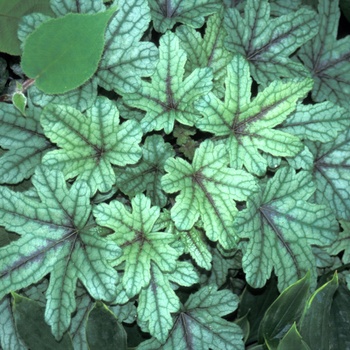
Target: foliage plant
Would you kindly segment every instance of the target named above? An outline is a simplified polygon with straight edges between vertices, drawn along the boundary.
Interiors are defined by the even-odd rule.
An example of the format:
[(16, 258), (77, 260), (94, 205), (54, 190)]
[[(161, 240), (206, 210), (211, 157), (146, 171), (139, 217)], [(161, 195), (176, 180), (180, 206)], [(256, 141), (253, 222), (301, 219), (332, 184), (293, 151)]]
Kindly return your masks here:
[(0, 342), (2, 350), (81, 349), (275, 349), (350, 349), (350, 104), (350, 31), (339, 32), (339, 17), (349, 27), (350, 2), (346, 0), (293, 1), (271, 0), (141, 0), (119, 1), (85, 0), (0, 0), (0, 101)]

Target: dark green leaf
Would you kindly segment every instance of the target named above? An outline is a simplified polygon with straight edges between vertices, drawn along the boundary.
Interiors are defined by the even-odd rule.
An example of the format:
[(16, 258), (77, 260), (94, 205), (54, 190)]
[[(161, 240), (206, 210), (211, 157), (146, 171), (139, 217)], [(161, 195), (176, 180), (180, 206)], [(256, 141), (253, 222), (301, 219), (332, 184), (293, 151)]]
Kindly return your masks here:
[(88, 317), (86, 331), (89, 349), (92, 350), (127, 350), (127, 338), (125, 330), (112, 311), (107, 308), (106, 305), (101, 302), (97, 302), (94, 307), (90, 312)]

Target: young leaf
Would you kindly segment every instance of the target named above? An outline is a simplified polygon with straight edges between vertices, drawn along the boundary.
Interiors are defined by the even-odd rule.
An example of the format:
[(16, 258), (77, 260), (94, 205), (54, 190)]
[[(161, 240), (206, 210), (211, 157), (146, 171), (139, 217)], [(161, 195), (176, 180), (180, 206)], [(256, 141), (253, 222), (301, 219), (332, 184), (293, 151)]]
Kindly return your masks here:
[(141, 288), (145, 287), (150, 283), (151, 277), (150, 269), (151, 261), (155, 262), (162, 272), (168, 272), (175, 271), (176, 263), (179, 253), (169, 245), (177, 238), (173, 234), (162, 232), (157, 232), (153, 230), (156, 221), (160, 214), (159, 207), (151, 207), (151, 200), (142, 194), (138, 194), (131, 201), (132, 209), (131, 213), (121, 202), (114, 200), (109, 204), (103, 203), (96, 206), (93, 211), (96, 220), (99, 225), (108, 227), (114, 230), (114, 234), (110, 236), (123, 250), (123, 255), (114, 262), (117, 266), (125, 261), (125, 270), (122, 282), (128, 296), (132, 297), (139, 293)]
[(92, 195), (97, 191), (106, 192), (110, 190), (115, 182), (115, 175), (111, 164), (123, 166), (131, 163), (136, 163), (141, 156), (141, 148), (137, 145), (141, 142), (142, 132), (137, 122), (129, 121), (119, 125), (119, 112), (112, 102), (106, 98), (100, 96), (86, 113), (86, 117), (77, 110), (67, 105), (48, 105), (44, 110), (41, 117), (41, 123), (47, 136), (62, 149), (49, 152), (43, 159), (43, 163), (53, 168), (61, 170), (67, 179), (77, 177), (88, 182)]
[(184, 306), (183, 311), (177, 315), (172, 329), (166, 342), (162, 344), (158, 341), (154, 339), (148, 340), (142, 343), (138, 349), (145, 350), (158, 349), (169, 350), (177, 348), (184, 349), (243, 350), (244, 346), (242, 339), (242, 332), (236, 324), (226, 321), (222, 317), (232, 312), (236, 309), (238, 302), (238, 297), (227, 290), (223, 290), (217, 291), (215, 286), (210, 285), (200, 289), (199, 291), (191, 295)]
[(193, 160), (192, 165), (180, 158), (172, 158), (168, 159), (165, 165), (165, 169), (168, 173), (162, 177), (162, 186), (165, 191), (169, 193), (181, 191), (176, 198), (176, 202), (171, 211), (171, 216), (179, 230), (190, 230), (198, 219), (199, 217), (202, 219), (205, 232), (209, 239), (213, 241), (219, 241), (226, 248), (231, 248), (236, 246), (236, 236), (233, 227), (233, 220), (237, 211), (234, 200), (245, 201), (250, 194), (257, 190), (255, 179), (249, 174), (242, 170), (236, 170), (227, 167), (228, 160), (224, 145), (214, 146), (214, 143), (208, 140), (202, 143), (196, 152)]
[(226, 48), (230, 51), (243, 55), (249, 62), (252, 74), (255, 80), (259, 83), (265, 85), (282, 77), (294, 77), (307, 76), (307, 71), (303, 65), (292, 60), (288, 57), (317, 33), (317, 22), (315, 18), (315, 12), (305, 8), (299, 10), (277, 18), (270, 18), (270, 6), (268, 0), (247, 0), (243, 18), (237, 9), (228, 9), (225, 18), (226, 30), (228, 34), (226, 41)]
[(295, 108), (297, 100), (305, 95), (312, 87), (312, 79), (292, 80), (287, 82), (275, 81), (262, 91), (254, 100), (250, 101), (250, 94), (252, 81), (250, 77), (249, 66), (246, 60), (241, 55), (236, 55), (227, 67), (227, 77), (225, 81), (226, 88), (224, 103), (212, 93), (207, 94), (199, 99), (195, 104), (196, 109), (204, 116), (195, 124), (199, 129), (213, 133), (223, 138), (230, 157), (230, 165), (238, 169), (244, 165), (249, 172), (259, 175), (264, 175), (268, 163), (260, 154), (258, 149), (276, 156), (294, 156), (302, 150), (303, 146), (299, 138), (272, 128), (284, 121)]
[(156, 47), (152, 42), (140, 41), (149, 26), (150, 18), (150, 11), (146, 0), (129, 0), (127, 1), (119, 1), (118, 11), (109, 24), (106, 30), (106, 40), (103, 57), (102, 57), (97, 74), (101, 86), (108, 90), (114, 90), (121, 94), (137, 90), (140, 84), (140, 77), (149, 77), (153, 72), (158, 59), (158, 51)]
[(165, 133), (169, 134), (173, 129), (175, 120), (186, 125), (193, 125), (198, 117), (198, 113), (193, 109), (193, 102), (199, 97), (209, 92), (212, 87), (212, 74), (210, 68), (197, 68), (183, 81), (184, 67), (187, 58), (184, 50), (180, 48), (179, 40), (172, 32), (168, 32), (160, 38), (160, 59), (155, 72), (152, 78), (152, 83), (143, 81), (141, 87), (137, 92), (128, 94), (123, 96), (126, 103), (132, 106), (146, 111), (147, 113), (141, 122), (141, 126), (144, 132), (164, 129)]
[(337, 41), (337, 35), (340, 13), (338, 0), (319, 0), (318, 8), (319, 16), (319, 22), (317, 30), (317, 35), (308, 43), (301, 48), (298, 53), (298, 57), (302, 60), (306, 68), (310, 70), (315, 83), (312, 93), (312, 97), (315, 101), (320, 102), (326, 100), (336, 103), (346, 108), (349, 108), (350, 80), (350, 35)]
[(108, 261), (117, 258), (121, 253), (120, 248), (108, 238), (98, 236), (94, 223), (87, 223), (91, 212), (90, 199), (90, 191), (86, 182), (76, 181), (68, 191), (62, 172), (51, 171), (44, 167), (38, 167), (32, 179), (34, 185), (38, 192), (41, 201), (29, 197), (24, 194), (12, 191), (5, 187), (0, 187), (0, 224), (9, 230), (22, 235), (20, 239), (0, 249), (0, 258), (2, 262), (0, 269), (0, 297), (11, 291), (20, 289), (38, 281), (50, 272), (50, 283), (47, 292), (47, 302), (45, 316), (46, 321), (51, 325), (52, 331), (56, 338), (60, 339), (69, 326), (71, 314), (75, 309), (75, 299), (74, 295), (77, 279), (81, 281), (93, 298), (111, 301), (115, 296), (116, 290), (117, 272), (109, 265)]
[(1, 124), (0, 133), (0, 145), (3, 149), (8, 150), (1, 158), (0, 179), (0, 183), (12, 184), (16, 184), (29, 177), (33, 174), (35, 168), (40, 162), (44, 154), (54, 147), (46, 138), (40, 125), (35, 119), (31, 112), (27, 118), (23, 117), (16, 108), (12, 105), (4, 103), (0, 103), (0, 120)]
[(41, 12), (50, 15), (52, 14), (52, 10), (50, 8), (50, 0), (30, 0), (26, 1), (18, 0), (0, 0), (0, 30), (1, 34), (0, 43), (0, 51), (5, 52), (11, 55), (21, 55), (20, 43), (17, 37), (17, 31), (18, 27), (21, 17), (30, 13), (37, 12)]
[(338, 224), (332, 212), (328, 207), (307, 202), (315, 190), (310, 173), (302, 171), (297, 174), (293, 169), (286, 167), (278, 170), (272, 179), (268, 181), (263, 192), (250, 197), (247, 203), (247, 208), (237, 214), (234, 225), (238, 235), (243, 239), (249, 239), (248, 243), (242, 242), (243, 254), (242, 266), (245, 272), (247, 282), (256, 289), (262, 287), (270, 276), (273, 268), (278, 280), (279, 290), (283, 290), (310, 270), (312, 283), (316, 282), (316, 268), (315, 259), (312, 254), (311, 245), (325, 246), (335, 241), (338, 231)]
[(184, 48), (187, 54), (188, 60), (185, 66), (186, 73), (190, 74), (196, 67), (211, 67), (213, 71), (213, 91), (217, 94), (221, 96), (224, 94), (223, 84), (226, 73), (226, 67), (232, 58), (232, 53), (225, 49), (224, 44), (224, 40), (227, 35), (223, 23), (223, 10), (220, 13), (210, 16), (206, 23), (205, 35), (202, 37), (198, 31), (186, 25), (181, 26), (176, 29), (176, 34), (180, 39), (180, 46)]
[(167, 29), (171, 29), (177, 22), (183, 23), (195, 28), (201, 27), (204, 23), (204, 16), (207, 16), (215, 12), (220, 9), (220, 4), (215, 0), (196, 0), (192, 1), (172, 0), (149, 0), (149, 4), (151, 9), (151, 13), (154, 27), (157, 32), (165, 33)]
[(311, 350), (310, 348), (301, 336), (297, 328), (295, 322), (293, 325), (286, 334), (278, 345), (277, 350), (293, 350), (297, 349), (302, 350)]
[(151, 200), (153, 204), (162, 207), (167, 203), (167, 198), (162, 190), (160, 181), (162, 176), (164, 173), (164, 164), (169, 157), (173, 157), (175, 153), (169, 143), (165, 143), (163, 139), (160, 135), (153, 135), (146, 138), (144, 145), (142, 149), (143, 155), (141, 160), (134, 165), (122, 168), (115, 168), (116, 180), (117, 185), (123, 193), (133, 196), (146, 190), (146, 194)]
[(319, 143), (307, 143), (308, 147), (314, 156), (313, 173), (316, 183), (317, 189), (314, 195), (316, 202), (329, 205), (336, 214), (337, 218), (350, 221), (350, 189), (349, 185), (350, 147), (350, 128), (338, 135), (336, 139), (330, 142), (321, 144)]
[(288, 133), (290, 133), (300, 137), (300, 138), (307, 139), (312, 141), (329, 142), (336, 138), (338, 133), (350, 127), (350, 119), (347, 110), (327, 101), (328, 102), (319, 103), (311, 105), (307, 105), (299, 104), (296, 109), (296, 110), (278, 129)]
[(165, 342), (168, 336), (169, 332), (173, 325), (173, 320), (170, 314), (177, 312), (180, 307), (180, 302), (178, 297), (173, 290), (167, 277), (154, 263), (151, 263), (150, 272), (151, 277), (149, 286), (142, 289), (139, 296), (138, 305), (138, 320), (147, 323), (150, 334), (163, 343)]
[(54, 94), (63, 93), (72, 90), (85, 83), (96, 71), (101, 57), (104, 45), (104, 32), (108, 21), (115, 11), (114, 7), (110, 10), (96, 14), (76, 14), (70, 13), (63, 17), (47, 21), (40, 26), (31, 34), (27, 38), (24, 44), (24, 48), (21, 63), (22, 68), (28, 77), (35, 79), (37, 87), (47, 93)]

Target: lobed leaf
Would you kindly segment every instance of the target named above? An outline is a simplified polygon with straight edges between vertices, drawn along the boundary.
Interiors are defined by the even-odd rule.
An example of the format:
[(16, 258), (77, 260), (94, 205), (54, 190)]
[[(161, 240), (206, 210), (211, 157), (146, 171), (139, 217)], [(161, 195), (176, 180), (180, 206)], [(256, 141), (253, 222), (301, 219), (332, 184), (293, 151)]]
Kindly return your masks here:
[(90, 191), (86, 182), (76, 181), (68, 191), (62, 173), (56, 171), (51, 171), (44, 167), (38, 167), (32, 180), (34, 185), (38, 192), (40, 200), (34, 199), (24, 194), (12, 191), (5, 187), (0, 187), (0, 224), (10, 231), (20, 234), (21, 238), (7, 246), (0, 248), (0, 258), (2, 262), (0, 270), (0, 297), (11, 291), (20, 289), (38, 281), (47, 274), (51, 274), (50, 282), (47, 294), (47, 304), (45, 314), (46, 321), (51, 325), (52, 331), (56, 339), (60, 339), (70, 324), (70, 315), (75, 309), (75, 302), (74, 293), (78, 279), (82, 282), (93, 298), (111, 300), (115, 297), (116, 281), (118, 277), (117, 273), (107, 262), (120, 255), (120, 248), (107, 238), (103, 238), (96, 235), (94, 224), (88, 222), (91, 210), (89, 199)]
[(142, 194), (137, 194), (131, 201), (132, 209), (132, 213), (120, 202), (116, 200), (111, 201), (110, 204), (103, 203), (96, 206), (93, 211), (96, 220), (99, 225), (109, 227), (115, 232), (111, 237), (123, 249), (123, 255), (114, 262), (117, 266), (125, 262), (124, 274), (122, 282), (127, 294), (130, 298), (138, 294), (143, 287), (147, 287), (151, 280), (151, 273), (150, 271), (151, 261), (155, 262), (162, 272), (168, 272), (175, 271), (176, 263), (179, 253), (169, 245), (176, 240), (176, 236), (170, 233), (152, 231), (160, 212), (159, 207), (151, 207), (151, 200)]
[(350, 131), (346, 130), (340, 133), (335, 140), (325, 143), (306, 143), (314, 157), (313, 173), (317, 188), (314, 197), (317, 203), (322, 203), (331, 207), (336, 214), (337, 218), (349, 221), (350, 217), (350, 207), (349, 172), (350, 158), (349, 154), (350, 146)]
[(196, 109), (204, 116), (195, 125), (200, 129), (214, 134), (222, 138), (230, 157), (230, 166), (240, 169), (244, 165), (249, 172), (258, 175), (264, 175), (268, 163), (259, 153), (258, 149), (276, 156), (294, 156), (302, 150), (303, 146), (299, 138), (272, 128), (283, 122), (291, 112), (295, 110), (297, 100), (305, 96), (312, 86), (312, 81), (308, 79), (286, 81), (288, 82), (275, 81), (257, 95), (255, 99), (250, 101), (251, 80), (247, 61), (241, 55), (236, 55), (227, 67), (227, 77), (225, 81), (226, 88), (224, 102), (212, 93), (207, 94), (199, 99), (195, 104)]
[(142, 133), (138, 124), (132, 120), (119, 125), (119, 114), (117, 109), (109, 99), (100, 96), (90, 109), (86, 110), (86, 116), (70, 106), (64, 105), (48, 105), (44, 110), (41, 117), (41, 123), (47, 136), (62, 149), (49, 152), (43, 159), (43, 163), (51, 168), (61, 170), (67, 179), (76, 177), (87, 182), (90, 187), (92, 195), (97, 191), (106, 192), (110, 190), (115, 182), (115, 175), (111, 164), (120, 166), (137, 162), (141, 155), (141, 148), (137, 145), (141, 142)]
[(340, 13), (338, 0), (318, 0), (318, 13), (319, 21), (316, 35), (310, 42), (300, 48), (298, 56), (312, 75), (314, 82), (314, 86), (312, 92), (312, 98), (317, 102), (321, 102), (327, 100), (335, 103), (348, 109), (348, 97), (350, 93), (350, 36), (337, 40), (337, 35)]
[(244, 18), (236, 8), (227, 10), (225, 18), (225, 26), (228, 36), (226, 39), (226, 48), (230, 51), (243, 55), (249, 63), (252, 74), (255, 80), (260, 84), (266, 85), (270, 82), (283, 77), (289, 78), (294, 77), (304, 77), (308, 75), (307, 71), (303, 65), (288, 57), (309, 40), (316, 35), (318, 29), (315, 17), (315, 12), (303, 7), (297, 11), (275, 18), (270, 18), (270, 3), (266, 0), (247, 0), (244, 10)]
[(278, 170), (272, 179), (268, 181), (262, 193), (251, 196), (248, 200), (246, 209), (237, 214), (234, 225), (238, 235), (243, 239), (250, 239), (247, 243), (242, 242), (243, 256), (242, 265), (246, 275), (246, 280), (252, 287), (257, 288), (263, 287), (273, 270), (278, 279), (278, 290), (283, 290), (310, 270), (312, 283), (316, 282), (316, 268), (315, 259), (312, 254), (311, 245), (326, 246), (336, 241), (338, 230), (338, 224), (332, 212), (328, 207), (307, 202), (315, 190), (310, 173), (302, 171), (297, 174), (293, 169), (284, 167)]
[(213, 241), (218, 241), (226, 248), (231, 248), (235, 246), (236, 242), (236, 235), (233, 226), (233, 220), (237, 210), (235, 206), (235, 200), (243, 201), (257, 189), (254, 177), (242, 170), (231, 169), (226, 166), (228, 161), (224, 145), (214, 146), (214, 143), (208, 140), (202, 143), (195, 153), (192, 165), (182, 159), (178, 158), (172, 158), (168, 159), (165, 165), (165, 169), (168, 173), (162, 177), (162, 187), (167, 193), (181, 192), (176, 198), (176, 202), (171, 211), (171, 216), (179, 230), (190, 230), (198, 219), (202, 219), (205, 232), (209, 239)]
[(107, 27), (106, 32), (106, 40), (103, 54), (97, 74), (99, 81), (99, 85), (108, 90), (114, 90), (121, 94), (133, 92), (138, 89), (141, 82), (139, 77), (147, 77), (153, 74), (158, 57), (158, 51), (155, 45), (150, 42), (140, 40), (147, 29), (150, 21), (150, 11), (146, 0), (131, 0), (119, 2), (118, 12), (113, 17)]
[(154, 74), (153, 74), (151, 83), (143, 81), (140, 88), (137, 92), (128, 94), (123, 96), (124, 101), (131, 106), (141, 109), (147, 112), (141, 122), (141, 126), (144, 132), (164, 129), (165, 133), (169, 134), (173, 129), (175, 120), (186, 125), (193, 125), (198, 117), (198, 113), (193, 109), (193, 102), (212, 88), (212, 76), (210, 68), (200, 68), (196, 69), (183, 81), (184, 70), (184, 66), (186, 62), (186, 54), (184, 50), (180, 48), (179, 40), (172, 32), (168, 32), (160, 38), (160, 58)]
[(7, 151), (1, 156), (0, 182), (3, 184), (16, 184), (31, 176), (36, 166), (40, 163), (42, 158), (53, 146), (46, 138), (40, 125), (32, 114), (32, 111), (25, 119), (14, 106), (0, 102), (0, 120), (1, 124), (0, 133), (0, 146)]
[(183, 23), (191, 27), (198, 28), (204, 24), (204, 16), (207, 16), (219, 10), (221, 5), (215, 0), (195, 0), (190, 2), (179, 0), (148, 0), (151, 9), (151, 13), (154, 27), (157, 32), (165, 33), (167, 29), (171, 29), (177, 22)]

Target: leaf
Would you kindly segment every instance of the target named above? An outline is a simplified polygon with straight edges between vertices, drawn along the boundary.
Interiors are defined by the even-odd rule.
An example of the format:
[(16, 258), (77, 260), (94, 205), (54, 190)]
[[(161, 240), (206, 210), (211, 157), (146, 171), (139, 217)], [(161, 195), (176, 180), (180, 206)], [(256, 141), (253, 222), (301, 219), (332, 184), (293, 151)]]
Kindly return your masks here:
[(51, 171), (44, 167), (38, 167), (32, 179), (34, 185), (38, 192), (41, 201), (29, 197), (24, 194), (12, 191), (5, 187), (0, 187), (0, 224), (9, 230), (22, 235), (20, 239), (0, 249), (0, 258), (2, 262), (0, 269), (0, 297), (11, 291), (20, 289), (38, 281), (50, 272), (50, 282), (47, 292), (47, 302), (45, 314), (45, 319), (51, 327), (56, 339), (60, 339), (69, 326), (71, 314), (76, 309), (74, 293), (77, 280), (81, 281), (93, 298), (111, 301), (115, 296), (116, 290), (117, 272), (107, 263), (121, 254), (120, 248), (108, 238), (103, 238), (98, 236), (93, 222), (87, 222), (91, 212), (89, 187), (85, 182), (77, 181), (68, 190), (64, 181), (63, 174), (57, 171)]
[(198, 113), (193, 109), (193, 102), (201, 96), (209, 92), (212, 87), (212, 76), (210, 68), (200, 68), (196, 69), (183, 81), (184, 70), (184, 66), (186, 62), (186, 54), (184, 50), (180, 48), (179, 40), (172, 32), (168, 32), (160, 38), (160, 58), (155, 72), (152, 77), (152, 83), (143, 81), (141, 87), (137, 92), (128, 94), (123, 96), (125, 102), (131, 106), (141, 109), (147, 112), (141, 122), (141, 126), (144, 132), (163, 129), (167, 135), (173, 130), (175, 120), (186, 125), (193, 125), (198, 117)]
[(86, 336), (86, 331), (87, 319), (90, 311), (94, 305), (92, 299), (84, 288), (79, 288), (79, 283), (76, 293), (76, 300), (77, 306), (69, 328), (69, 333), (71, 336), (74, 349), (88, 350), (88, 344)]
[(173, 325), (173, 320), (170, 314), (177, 312), (180, 307), (180, 302), (178, 297), (173, 290), (166, 275), (158, 268), (156, 264), (151, 263), (150, 272), (151, 277), (149, 286), (142, 289), (139, 296), (138, 305), (138, 321), (145, 322), (148, 324), (149, 333), (162, 343), (164, 343), (168, 337), (169, 331)]
[(198, 219), (202, 219), (204, 229), (208, 238), (213, 241), (218, 241), (226, 248), (231, 248), (236, 246), (236, 235), (233, 226), (233, 220), (237, 211), (234, 200), (243, 201), (257, 189), (255, 180), (253, 176), (241, 170), (232, 169), (227, 167), (227, 156), (223, 145), (214, 146), (214, 143), (208, 140), (203, 142), (196, 152), (193, 160), (192, 165), (180, 158), (172, 158), (168, 159), (165, 165), (165, 169), (168, 173), (162, 177), (162, 186), (165, 191), (169, 193), (181, 191), (176, 198), (176, 202), (171, 211), (171, 216), (178, 230), (190, 230)]
[(334, 331), (330, 325), (329, 319), (333, 300), (333, 296), (338, 287), (338, 277), (336, 272), (331, 280), (322, 286), (313, 293), (305, 307), (305, 309), (300, 321), (300, 332), (304, 340), (310, 345), (311, 349), (315, 349), (326, 350), (333, 346), (329, 343), (330, 334)]
[(27, 349), (23, 342), (19, 337), (16, 327), (11, 305), (11, 299), (9, 295), (3, 298), (0, 302), (0, 312), (1, 316), (0, 321), (0, 345), (2, 349), (21, 350), (27, 350)]
[(336, 138), (336, 137), (339, 132), (349, 128), (350, 124), (350, 119), (346, 110), (328, 101), (326, 102), (311, 105), (298, 104), (296, 110), (278, 129), (283, 131), (312, 141), (329, 142)]
[(259, 329), (259, 343), (261, 343), (265, 340), (272, 348), (276, 348), (280, 340), (286, 335), (288, 330), (292, 327), (294, 323), (299, 321), (304, 309), (310, 293), (310, 285), (311, 281), (309, 272), (303, 278), (292, 284), (284, 290), (274, 302), (270, 306), (266, 311), (262, 320), (261, 321)]
[(317, 278), (315, 259), (312, 253), (311, 245), (325, 246), (334, 242), (337, 237), (338, 230), (338, 224), (332, 212), (328, 207), (307, 202), (315, 190), (310, 172), (300, 171), (297, 175), (293, 169), (286, 167), (278, 170), (272, 179), (268, 181), (263, 191), (250, 197), (247, 202), (247, 208), (237, 214), (234, 225), (237, 233), (242, 240), (249, 239), (247, 243), (242, 242), (243, 256), (242, 265), (246, 275), (246, 280), (252, 287), (257, 288), (264, 286), (273, 269), (278, 279), (278, 290), (283, 290), (310, 270), (312, 284), (315, 284)]
[(310, 347), (306, 344), (308, 343), (304, 342), (298, 330), (297, 329), (295, 322), (293, 325), (286, 334), (278, 345), (277, 350), (292, 350), (296, 349), (305, 350), (310, 350)]
[(21, 66), (27, 76), (34, 79), (37, 87), (46, 93), (53, 94), (60, 94), (74, 89), (83, 84), (90, 79), (97, 69), (103, 51), (104, 43), (104, 32), (108, 21), (115, 11), (115, 8), (110, 10), (96, 14), (76, 14), (70, 13), (63, 17), (50, 20), (44, 23), (28, 36), (24, 44)]
[(49, 104), (66, 104), (81, 111), (85, 111), (86, 109), (91, 108), (97, 97), (97, 77), (94, 77), (76, 89), (70, 91), (66, 93), (57, 95), (52, 95), (46, 94), (38, 89), (35, 85), (32, 85), (28, 91), (28, 94), (30, 98), (32, 103), (37, 106), (44, 107)]
[(24, 1), (20, 0), (14, 0), (10, 1), (6, 0), (0, 0), (0, 30), (1, 34), (0, 47), (0, 51), (7, 53), (11, 55), (21, 55), (20, 43), (17, 37), (17, 30), (21, 17), (30, 13), (37, 12), (41, 12), (48, 15), (52, 15), (52, 11), (50, 8), (50, 0), (28, 0)]
[(268, 83), (281, 77), (304, 77), (308, 75), (304, 66), (288, 57), (309, 40), (316, 35), (318, 29), (314, 11), (304, 8), (276, 18), (270, 18), (270, 6), (268, 0), (247, 0), (244, 11), (244, 17), (241, 16), (237, 9), (228, 9), (225, 18), (225, 27), (228, 34), (225, 44), (228, 50), (243, 55), (249, 63), (253, 78), (260, 84), (266, 85)]
[(314, 198), (317, 203), (323, 203), (331, 207), (336, 214), (337, 218), (350, 221), (350, 190), (349, 186), (350, 146), (350, 131), (349, 129), (337, 135), (339, 136), (331, 142), (321, 144), (319, 143), (307, 143), (308, 147), (314, 156), (313, 173), (317, 188)]
[(319, 18), (319, 22), (316, 36), (308, 43), (300, 48), (298, 56), (311, 73), (315, 83), (312, 92), (312, 97), (317, 103), (326, 100), (333, 102), (348, 109), (348, 97), (350, 93), (350, 35), (337, 41), (337, 35), (340, 13), (338, 0), (319, 0), (318, 8)]
[(214, 0), (196, 0), (192, 1), (172, 0), (149, 0), (149, 4), (151, 9), (151, 13), (154, 27), (157, 32), (165, 33), (167, 29), (171, 29), (177, 22), (183, 23), (191, 27), (198, 28), (204, 24), (204, 17), (214, 13), (215, 12), (220, 9), (220, 4)]
[(230, 157), (230, 166), (239, 169), (244, 165), (250, 173), (263, 176), (266, 171), (267, 162), (260, 154), (258, 149), (276, 156), (294, 156), (302, 150), (303, 146), (299, 138), (272, 128), (283, 122), (295, 108), (298, 99), (304, 97), (311, 87), (313, 82), (309, 79), (293, 80), (287, 82), (275, 81), (266, 88), (251, 102), (250, 98), (252, 81), (250, 77), (248, 62), (242, 56), (236, 55), (227, 67), (227, 77), (225, 81), (226, 88), (224, 102), (212, 93), (207, 94), (199, 99), (195, 104), (196, 108), (204, 117), (196, 122), (196, 126), (203, 131), (207, 131), (221, 137), (224, 141)]
[(341, 225), (343, 229), (339, 234), (339, 236), (337, 240), (332, 244), (330, 246), (326, 247), (326, 251), (330, 254), (335, 256), (339, 254), (339, 253), (343, 251), (342, 258), (343, 263), (345, 264), (349, 264), (350, 262), (350, 222), (348, 221), (340, 221)]
[(224, 28), (223, 17), (223, 10), (220, 13), (210, 16), (206, 23), (205, 35), (202, 37), (199, 32), (189, 26), (183, 25), (176, 29), (176, 34), (180, 39), (180, 45), (187, 53), (188, 60), (185, 66), (186, 73), (190, 74), (194, 70), (198, 67), (202, 68), (209, 67), (213, 69), (213, 92), (221, 96), (224, 94), (223, 84), (226, 73), (226, 67), (232, 58), (232, 53), (225, 49), (224, 44), (224, 40), (227, 34)]
[(153, 339), (144, 342), (137, 348), (141, 350), (152, 349), (161, 349), (168, 350), (177, 348), (180, 349), (201, 349), (205, 350), (209, 349), (218, 350), (243, 350), (242, 332), (236, 324), (226, 321), (222, 317), (232, 312), (236, 309), (238, 302), (238, 297), (227, 290), (223, 290), (217, 291), (215, 287), (211, 285), (202, 288), (197, 292), (191, 295), (184, 306), (183, 311), (178, 314), (171, 332), (165, 344), (162, 345)]
[(44, 349), (73, 350), (72, 342), (69, 335), (65, 334), (62, 339), (58, 342), (51, 333), (48, 326), (45, 322), (44, 317), (44, 309), (36, 302), (27, 298), (23, 297), (16, 293), (12, 293), (14, 299), (13, 304), (13, 311), (17, 330), (26, 345), (31, 349), (39, 348)]
[(75, 1), (69, 0), (50, 0), (50, 6), (57, 16), (63, 16), (69, 13), (89, 13), (93, 14), (95, 13), (104, 11), (105, 7), (102, 0), (98, 0), (90, 1), (86, 2), (85, 0), (73, 0)]
[(208, 249), (206, 240), (204, 235), (202, 231), (194, 227), (187, 231), (178, 231), (185, 248), (185, 252), (190, 254), (191, 256), (197, 264), (199, 266), (209, 271), (210, 271), (212, 267), (211, 265), (212, 255)]
[(147, 137), (143, 146), (142, 151), (143, 152), (142, 159), (134, 165), (122, 168), (115, 168), (116, 180), (117, 185), (123, 193), (127, 194), (132, 197), (139, 193), (146, 191), (146, 195), (150, 198), (153, 204), (161, 207), (165, 206), (167, 202), (167, 198), (162, 190), (160, 181), (162, 176), (164, 173), (164, 165), (167, 159), (175, 155), (174, 151), (170, 143), (165, 143), (163, 139), (160, 135), (152, 135)]
[(119, 1), (118, 12), (113, 17), (107, 27), (106, 32), (106, 41), (102, 58), (97, 73), (99, 80), (99, 85), (108, 90), (114, 90), (120, 94), (134, 92), (138, 89), (141, 82), (140, 77), (147, 77), (153, 74), (158, 58), (158, 51), (154, 43), (140, 40), (149, 26), (150, 18), (150, 11), (146, 0), (130, 0), (128, 1)]
[(93, 350), (97, 350), (101, 349), (110, 350), (114, 349), (125, 350), (127, 349), (127, 335), (122, 325), (112, 311), (108, 309), (106, 305), (101, 302), (97, 302), (89, 314), (86, 331), (89, 349)]
[(61, 170), (67, 179), (76, 177), (87, 182), (91, 189), (91, 194), (95, 195), (96, 191), (106, 192), (110, 190), (115, 182), (115, 175), (111, 164), (123, 166), (137, 162), (141, 155), (141, 148), (137, 145), (141, 142), (142, 133), (138, 124), (132, 120), (119, 125), (119, 114), (117, 109), (109, 99), (99, 96), (91, 108), (84, 115), (77, 110), (67, 105), (48, 105), (44, 110), (41, 117), (41, 123), (47, 136), (62, 149), (49, 152), (43, 159), (43, 163), (51, 168)]
[(176, 250), (170, 247), (170, 243), (175, 242), (176, 236), (169, 233), (153, 231), (153, 227), (160, 214), (159, 207), (151, 207), (151, 200), (142, 194), (137, 194), (131, 201), (132, 209), (132, 213), (120, 202), (116, 200), (111, 201), (110, 204), (103, 203), (96, 206), (93, 211), (96, 221), (99, 225), (114, 229), (114, 234), (110, 236), (123, 250), (123, 255), (114, 262), (117, 267), (125, 261), (125, 267), (122, 282), (127, 294), (130, 298), (139, 293), (141, 289), (149, 284), (151, 279), (150, 267), (151, 261), (155, 262), (162, 272), (170, 272), (175, 270), (178, 254)]
[(35, 168), (40, 162), (44, 154), (54, 146), (46, 139), (40, 124), (35, 119), (32, 112), (25, 119), (14, 106), (4, 103), (0, 103), (0, 121), (1, 125), (0, 132), (0, 145), (3, 149), (7, 150), (1, 158), (0, 181), (3, 184), (15, 184), (20, 182), (29, 177), (33, 174)]

